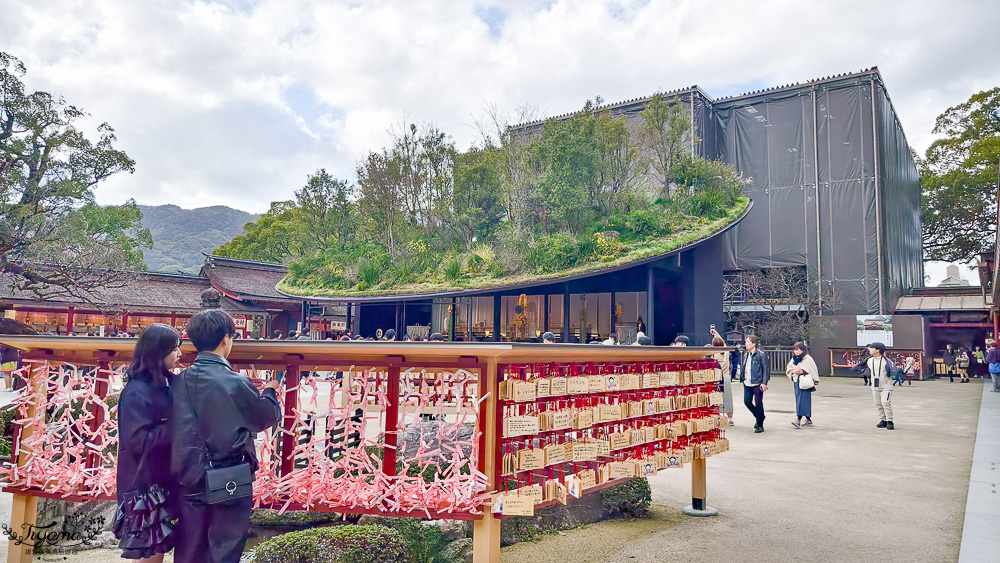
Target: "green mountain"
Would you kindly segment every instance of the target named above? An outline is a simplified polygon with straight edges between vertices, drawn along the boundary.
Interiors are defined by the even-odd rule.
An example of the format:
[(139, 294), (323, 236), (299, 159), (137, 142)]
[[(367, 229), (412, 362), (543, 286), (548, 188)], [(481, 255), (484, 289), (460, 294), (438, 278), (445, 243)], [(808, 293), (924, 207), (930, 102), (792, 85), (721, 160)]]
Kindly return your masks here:
[(139, 205), (143, 215), (142, 225), (150, 230), (154, 241), (153, 249), (145, 252), (145, 258), (149, 271), (197, 273), (204, 262), (203, 253), (209, 254), (217, 247), (243, 232), (243, 225), (257, 220), (260, 216), (224, 206), (216, 206), (187, 210), (174, 205), (149, 206)]

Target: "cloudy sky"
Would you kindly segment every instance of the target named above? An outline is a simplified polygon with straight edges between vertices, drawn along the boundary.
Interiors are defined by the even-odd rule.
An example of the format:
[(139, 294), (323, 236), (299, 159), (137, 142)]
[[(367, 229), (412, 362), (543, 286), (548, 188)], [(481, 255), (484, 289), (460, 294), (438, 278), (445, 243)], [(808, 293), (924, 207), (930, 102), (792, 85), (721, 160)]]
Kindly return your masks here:
[(96, 191), (100, 203), (119, 203), (131, 197), (143, 204), (175, 204), (188, 208), (222, 204), (259, 213), (272, 201), (287, 198), (319, 167), (353, 181), (356, 160), (388, 143), (387, 128), (404, 120), (438, 123), (463, 147), (479, 138), (474, 123), (488, 104), (510, 111), (532, 105), (541, 116), (571, 112), (596, 95), (612, 102), (697, 84), (715, 97), (878, 66), (912, 147), (922, 152), (929, 145), (934, 117), (978, 91), (1000, 85), (999, 41), (1000, 3), (992, 0), (824, 1), (737, 0), (616, 2), (512, 0), (495, 4), (438, 0), (339, 2), (324, 0), (0, 0), (0, 50), (17, 56), (28, 66), (28, 88), (54, 92), (90, 112), (89, 133), (103, 120), (116, 128), (120, 147), (138, 162), (135, 174), (115, 177)]

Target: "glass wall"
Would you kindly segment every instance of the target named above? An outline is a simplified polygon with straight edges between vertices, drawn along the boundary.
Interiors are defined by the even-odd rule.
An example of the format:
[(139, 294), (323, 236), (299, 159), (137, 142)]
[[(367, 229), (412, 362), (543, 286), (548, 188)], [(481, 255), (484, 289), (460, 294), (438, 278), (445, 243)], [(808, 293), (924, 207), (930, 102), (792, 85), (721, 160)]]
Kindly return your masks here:
[(523, 295), (517, 296), (501, 296), (501, 341), (530, 341), (539, 339), (543, 331), (544, 296), (540, 295)]
[(432, 307), (432, 319), (431, 332), (441, 332), (446, 340), (450, 340), (451, 329), (454, 328), (454, 341), (493, 341), (493, 296), (481, 297), (439, 298), (434, 300)]
[(615, 294), (615, 328), (621, 344), (631, 344), (635, 342), (637, 331), (648, 332), (646, 327), (647, 305), (647, 292), (622, 292)]
[[(571, 294), (569, 300), (570, 342), (584, 342), (607, 339), (613, 330), (629, 344), (635, 341), (635, 333), (646, 328), (647, 304), (647, 292), (616, 292), (614, 305), (611, 292), (582, 294)], [(541, 334), (547, 331), (555, 333), (557, 341), (561, 341), (564, 331), (565, 298), (563, 294), (549, 294), (547, 306), (545, 295), (522, 295), (500, 296), (500, 313), (499, 340), (507, 342), (540, 341)], [(431, 332), (441, 332), (448, 340), (450, 332), (454, 328), (454, 341), (493, 341), (493, 296), (481, 297), (439, 298), (433, 302)]]
[(611, 293), (589, 293), (587, 294), (571, 294), (570, 299), (570, 341), (584, 343), (608, 338), (611, 331)]
[(560, 294), (548, 296), (548, 325), (547, 330), (553, 332), (556, 336), (556, 342), (562, 341), (563, 334), (564, 312), (564, 296)]
[(433, 301), (432, 306), (432, 316), (430, 332), (438, 332), (442, 334), (446, 340), (450, 340), (451, 328), (451, 319), (453, 300), (450, 298), (438, 298)]

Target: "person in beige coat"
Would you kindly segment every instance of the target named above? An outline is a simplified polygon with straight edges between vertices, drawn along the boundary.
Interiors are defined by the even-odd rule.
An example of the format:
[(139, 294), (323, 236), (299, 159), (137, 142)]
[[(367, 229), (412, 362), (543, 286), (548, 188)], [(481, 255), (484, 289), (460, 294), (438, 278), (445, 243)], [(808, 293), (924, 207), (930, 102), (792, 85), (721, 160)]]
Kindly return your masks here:
[[(791, 423), (796, 428), (813, 425), (811, 418), (811, 396), (820, 382), (817, 364), (809, 354), (807, 345), (802, 342), (798, 342), (793, 345), (793, 356), (786, 367), (786, 375), (792, 382), (795, 395), (796, 409), (796, 420)], [(806, 420), (802, 421), (803, 416)]]

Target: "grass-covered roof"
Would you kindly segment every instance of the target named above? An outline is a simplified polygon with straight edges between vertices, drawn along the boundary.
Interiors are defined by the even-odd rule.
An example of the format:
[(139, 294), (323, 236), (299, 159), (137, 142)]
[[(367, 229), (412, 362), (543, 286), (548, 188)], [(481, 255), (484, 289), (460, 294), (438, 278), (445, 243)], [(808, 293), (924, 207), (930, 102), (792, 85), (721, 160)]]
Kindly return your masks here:
[(272, 203), (271, 209), (236, 238), (214, 251), (220, 257), (287, 263), (289, 273), (276, 287), (288, 295), (364, 298), (455, 293), (536, 284), (616, 269), (660, 257), (709, 237), (735, 223), (750, 203), (741, 195), (746, 181), (727, 163), (695, 157), (691, 119), (677, 99), (655, 97), (634, 117), (616, 116), (588, 102), (579, 114), (526, 127), (501, 126), (480, 145), (461, 152), (448, 135), (433, 125), (410, 125), (393, 129), (393, 144), (358, 161), (356, 184), (334, 178), (324, 170), (317, 171), (291, 201)]
[(461, 275), (452, 278), (428, 272), (425, 280), (398, 284), (387, 284), (365, 289), (350, 288), (331, 289), (311, 284), (297, 285), (290, 283), (287, 277), (278, 284), (278, 290), (289, 295), (332, 298), (345, 297), (366, 297), (445, 293), (493, 289), (530, 284), (556, 282), (562, 279), (603, 272), (665, 256), (703, 241), (732, 227), (744, 216), (750, 205), (750, 199), (742, 197), (720, 217), (712, 220), (687, 217), (675, 232), (658, 238), (628, 244), (624, 253), (616, 257), (604, 259), (592, 257), (580, 260), (571, 267), (552, 272), (518, 273), (507, 275), (495, 275), (487, 268), (463, 265)]

